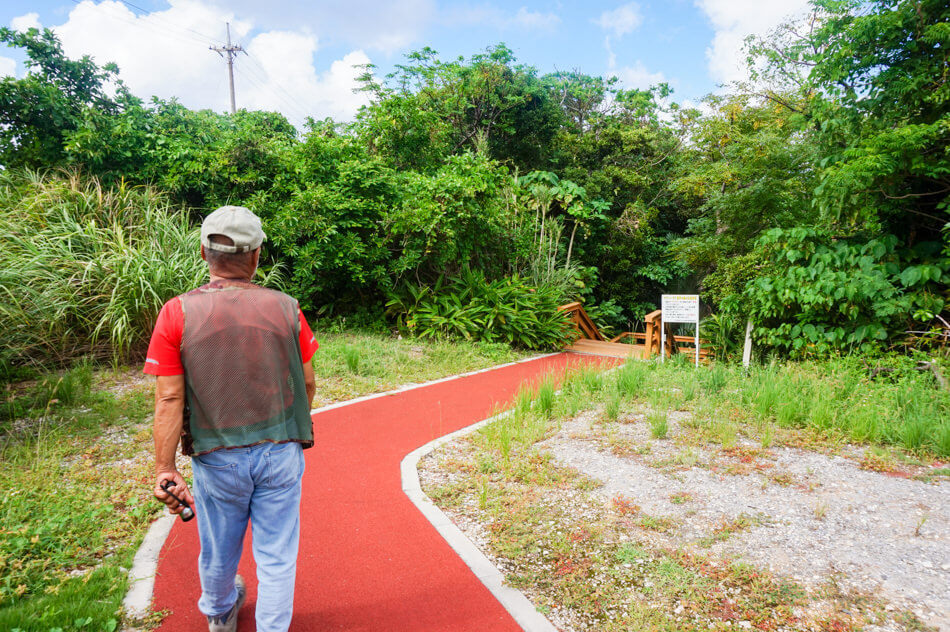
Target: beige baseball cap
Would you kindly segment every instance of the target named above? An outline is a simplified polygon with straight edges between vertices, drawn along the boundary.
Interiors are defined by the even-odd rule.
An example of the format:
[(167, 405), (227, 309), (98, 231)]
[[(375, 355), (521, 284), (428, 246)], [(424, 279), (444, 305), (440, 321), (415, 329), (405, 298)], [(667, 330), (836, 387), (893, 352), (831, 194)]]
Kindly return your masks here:
[[(252, 251), (260, 247), (266, 236), (262, 229), (260, 218), (248, 209), (240, 206), (222, 206), (211, 213), (204, 219), (201, 229), (201, 243), (205, 248), (228, 253), (235, 253)], [(234, 246), (210, 242), (210, 235), (222, 235), (228, 237), (234, 242)]]

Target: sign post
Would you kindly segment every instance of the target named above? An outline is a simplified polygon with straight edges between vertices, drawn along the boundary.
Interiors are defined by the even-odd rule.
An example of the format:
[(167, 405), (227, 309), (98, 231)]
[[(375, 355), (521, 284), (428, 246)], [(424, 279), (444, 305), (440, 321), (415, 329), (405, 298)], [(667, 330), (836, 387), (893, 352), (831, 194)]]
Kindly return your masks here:
[(695, 327), (695, 363), (698, 368), (700, 352), (699, 329), (699, 295), (661, 295), (661, 359), (665, 362), (666, 342), (666, 323), (693, 323)]

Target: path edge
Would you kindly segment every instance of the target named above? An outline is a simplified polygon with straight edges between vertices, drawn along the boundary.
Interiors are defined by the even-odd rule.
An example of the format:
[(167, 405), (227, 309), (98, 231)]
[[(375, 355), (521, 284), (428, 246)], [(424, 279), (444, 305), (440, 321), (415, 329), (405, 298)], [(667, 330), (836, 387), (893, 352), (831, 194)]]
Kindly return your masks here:
[(422, 490), (418, 472), (418, 464), (421, 459), (442, 445), (479, 429), (510, 414), (507, 411), (438, 438), (409, 453), (400, 464), (403, 491), (423, 515), (427, 519), (482, 583), (504, 607), (525, 632), (558, 632), (556, 628), (521, 591), (505, 584), (504, 575), (492, 562), (431, 500)]
[[(152, 523), (134, 557), (132, 566), (129, 572), (129, 587), (122, 603), (126, 618), (133, 620), (141, 619), (151, 613), (155, 581), (160, 553), (175, 521), (175, 515), (164, 513)], [(371, 394), (324, 406), (310, 410), (311, 415), (377, 398), (395, 395), (400, 393), (515, 365), (534, 361), (566, 353), (559, 351), (529, 357), (514, 361), (416, 384), (410, 384), (389, 391)], [(548, 628), (536, 628), (540, 631), (555, 632), (556, 628), (552, 626)], [(461, 430), (474, 430), (476, 426), (469, 426)], [(489, 423), (489, 419), (475, 425)], [(405, 476), (402, 483), (405, 487)]]
[(133, 559), (133, 563), (129, 572), (129, 587), (122, 603), (127, 619), (135, 620), (144, 618), (150, 614), (159, 557), (160, 552), (174, 524), (176, 516), (164, 511), (151, 525)]

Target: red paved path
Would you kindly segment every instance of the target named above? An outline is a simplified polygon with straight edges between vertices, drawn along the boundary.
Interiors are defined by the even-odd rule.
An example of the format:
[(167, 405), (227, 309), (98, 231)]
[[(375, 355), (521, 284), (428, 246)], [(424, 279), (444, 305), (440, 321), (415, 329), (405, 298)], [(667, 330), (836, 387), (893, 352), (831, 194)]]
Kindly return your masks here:
[[(486, 418), (497, 404), (509, 401), (521, 384), (552, 372), (562, 373), (568, 365), (594, 361), (591, 357), (559, 354), (321, 412), (314, 415), (315, 447), (307, 451), (301, 512), (301, 542), (296, 583), (295, 611), (291, 631), (300, 632), (331, 630), (492, 632), (520, 630), (518, 625), (419, 512), (401, 489), (400, 462), (409, 452), (441, 436)], [(176, 522), (160, 554), (154, 597), (155, 609), (171, 611), (159, 629), (163, 632), (206, 631), (206, 622), (196, 607), (200, 591), (197, 569), (198, 540), (195, 523)], [(241, 632), (254, 630), (256, 579), (248, 537), (239, 571), (248, 580), (249, 596), (239, 618)]]

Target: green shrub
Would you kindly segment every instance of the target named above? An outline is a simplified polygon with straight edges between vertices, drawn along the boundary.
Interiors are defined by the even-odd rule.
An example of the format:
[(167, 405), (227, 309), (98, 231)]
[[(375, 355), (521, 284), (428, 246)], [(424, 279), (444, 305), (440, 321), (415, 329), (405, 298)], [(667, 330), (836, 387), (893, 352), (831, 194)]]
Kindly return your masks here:
[(562, 298), (559, 291), (544, 286), (533, 286), (517, 275), (489, 281), (482, 272), (465, 267), (458, 276), (440, 279), (433, 287), (418, 288), (407, 286), (401, 296), (391, 298), (387, 304), (388, 313), (396, 318), (399, 324), (413, 334), (426, 338), (448, 337), (489, 342), (502, 342), (529, 349), (558, 349), (570, 340), (572, 331), (565, 315), (557, 310)]
[(946, 304), (943, 291), (950, 268), (950, 257), (941, 256), (939, 242), (922, 242), (913, 248), (902, 248), (896, 235), (886, 234), (870, 239), (841, 239), (835, 232), (798, 227), (789, 229), (772, 229), (762, 234), (755, 247), (766, 262), (761, 274), (747, 283), (741, 297), (737, 295), (723, 302), (724, 310), (736, 317), (739, 312), (748, 314), (756, 324), (754, 335), (759, 343), (797, 357), (827, 356), (836, 352), (855, 350), (872, 352), (884, 342), (904, 335), (904, 330), (918, 328), (942, 311)]

